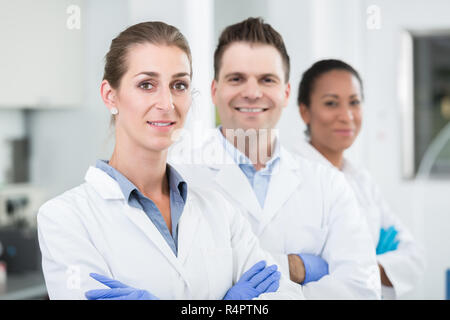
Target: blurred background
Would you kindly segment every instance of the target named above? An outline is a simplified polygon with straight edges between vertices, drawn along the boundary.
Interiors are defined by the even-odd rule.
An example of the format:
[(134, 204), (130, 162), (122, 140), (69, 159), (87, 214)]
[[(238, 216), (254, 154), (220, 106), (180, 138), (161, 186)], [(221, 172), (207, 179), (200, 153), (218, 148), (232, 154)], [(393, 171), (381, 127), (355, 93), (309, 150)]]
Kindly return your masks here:
[(190, 131), (197, 125), (207, 128), (215, 127), (215, 110), (210, 98), (210, 85), (213, 75), (213, 51), (222, 28), (251, 16), (263, 18), (283, 35), (291, 60), (291, 76), (292, 96), (279, 124), (280, 140), (290, 148), (303, 138), (304, 126), (295, 103), (299, 81), (304, 70), (317, 60), (324, 58), (339, 58), (353, 65), (362, 75), (365, 92), (363, 127), (359, 138), (349, 152), (349, 157), (363, 164), (372, 174), (392, 208), (424, 247), (427, 264), (426, 274), (418, 287), (404, 299), (449, 299), (447, 272), (450, 266), (450, 2), (446, 0), (232, 0), (0, 0), (0, 299), (40, 299), (46, 297), (35, 230), (36, 211), (43, 202), (83, 182), (85, 171), (99, 159), (109, 159), (114, 143), (113, 129), (109, 126), (110, 115), (101, 100), (99, 89), (103, 74), (104, 58), (112, 39), (127, 26), (143, 21), (160, 20), (178, 27), (189, 40), (193, 55), (195, 98), (187, 126)]

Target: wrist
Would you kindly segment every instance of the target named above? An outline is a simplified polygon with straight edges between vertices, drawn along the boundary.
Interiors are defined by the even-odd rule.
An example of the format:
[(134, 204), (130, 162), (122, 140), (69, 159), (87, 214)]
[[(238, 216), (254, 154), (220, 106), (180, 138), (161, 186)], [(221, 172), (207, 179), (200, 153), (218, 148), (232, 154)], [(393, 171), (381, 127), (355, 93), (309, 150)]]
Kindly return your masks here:
[(305, 273), (305, 268), (304, 264), (302, 260), (299, 255), (293, 254), (289, 254), (288, 256), (289, 268), (290, 280), (297, 283), (302, 284), (305, 279), (306, 271)]
[(382, 285), (389, 287), (393, 287), (393, 286), (390, 280), (386, 274), (384, 269), (382, 265), (378, 263), (378, 265), (380, 273), (380, 277)]

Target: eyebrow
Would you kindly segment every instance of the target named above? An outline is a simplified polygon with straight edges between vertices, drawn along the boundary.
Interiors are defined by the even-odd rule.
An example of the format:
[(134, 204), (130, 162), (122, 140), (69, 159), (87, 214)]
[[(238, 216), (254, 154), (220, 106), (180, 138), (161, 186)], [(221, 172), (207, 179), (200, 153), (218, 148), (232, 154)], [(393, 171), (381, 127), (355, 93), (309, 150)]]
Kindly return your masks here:
[[(234, 76), (244, 76), (245, 74), (246, 73), (238, 72), (232, 72), (230, 73), (225, 75), (225, 78), (228, 78)], [(257, 76), (260, 77), (273, 77), (277, 79), (281, 79), (278, 76), (278, 75), (271, 73), (264, 73), (266, 74), (261, 74)]]
[[(135, 77), (139, 75), (146, 75), (148, 76), (157, 78), (160, 77), (160, 74), (156, 72), (153, 72), (145, 71), (143, 72), (137, 73), (137, 74), (133, 76)], [(190, 74), (185, 72), (179, 72), (181, 73), (177, 73), (173, 75), (172, 74), (172, 78), (176, 78), (185, 77), (185, 76), (190, 77)]]
[[(325, 94), (320, 98), (324, 98), (327, 97), (327, 96), (336, 98), (337, 100), (339, 97), (339, 96), (335, 94)], [(350, 98), (354, 97), (358, 97), (358, 95), (357, 94), (353, 94), (349, 96)]]

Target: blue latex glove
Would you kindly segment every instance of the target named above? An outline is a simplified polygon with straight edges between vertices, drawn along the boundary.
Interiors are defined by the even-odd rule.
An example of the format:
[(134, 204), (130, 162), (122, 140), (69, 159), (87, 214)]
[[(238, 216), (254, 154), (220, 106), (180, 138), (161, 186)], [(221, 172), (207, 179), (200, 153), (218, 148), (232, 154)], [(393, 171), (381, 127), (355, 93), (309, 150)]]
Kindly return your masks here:
[(276, 265), (266, 267), (266, 261), (260, 261), (243, 274), (237, 283), (232, 287), (228, 291), (222, 300), (250, 300), (258, 296), (263, 293), (277, 291), (281, 274), (277, 269)]
[(399, 232), (392, 226), (386, 230), (382, 228), (380, 230), (380, 236), (378, 244), (376, 250), (376, 254), (378, 255), (391, 251), (396, 250), (398, 246), (399, 242), (400, 241), (395, 241), (396, 236)]
[(128, 286), (116, 280), (114, 280), (102, 275), (94, 273), (91, 273), (90, 276), (94, 279), (109, 287), (111, 289), (97, 289), (88, 291), (84, 294), (88, 300), (158, 300), (158, 298), (149, 292), (145, 290), (136, 289)]
[(301, 283), (302, 285), (312, 281), (317, 281), (321, 279), (325, 275), (329, 274), (328, 267), (328, 263), (323, 259), (319, 256), (311, 254), (297, 254), (302, 260), (305, 267), (305, 280)]

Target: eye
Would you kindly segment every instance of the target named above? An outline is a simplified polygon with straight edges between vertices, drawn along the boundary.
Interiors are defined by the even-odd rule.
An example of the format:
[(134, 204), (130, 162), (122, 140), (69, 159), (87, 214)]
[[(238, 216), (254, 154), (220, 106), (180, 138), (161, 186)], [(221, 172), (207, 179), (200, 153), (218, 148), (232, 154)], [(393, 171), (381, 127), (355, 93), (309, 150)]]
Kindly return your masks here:
[(141, 89), (147, 90), (150, 90), (154, 88), (154, 85), (151, 83), (146, 81), (147, 82), (140, 83), (139, 86)]
[(351, 106), (359, 106), (360, 105), (360, 101), (358, 100), (352, 100), (350, 103)]
[(271, 84), (276, 82), (273, 78), (269, 77), (266, 77), (262, 79), (262, 82), (267, 84)]
[(330, 101), (325, 101), (325, 102), (324, 104), (329, 107), (336, 107), (338, 105), (337, 101), (328, 100)]
[(172, 88), (178, 91), (186, 91), (189, 87), (189, 86), (186, 82), (180, 81), (176, 82), (172, 85)]
[(237, 83), (241, 81), (242, 79), (242, 77), (238, 76), (234, 76), (229, 78), (228, 77), (228, 81), (233, 83)]

